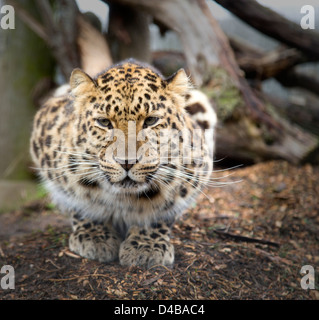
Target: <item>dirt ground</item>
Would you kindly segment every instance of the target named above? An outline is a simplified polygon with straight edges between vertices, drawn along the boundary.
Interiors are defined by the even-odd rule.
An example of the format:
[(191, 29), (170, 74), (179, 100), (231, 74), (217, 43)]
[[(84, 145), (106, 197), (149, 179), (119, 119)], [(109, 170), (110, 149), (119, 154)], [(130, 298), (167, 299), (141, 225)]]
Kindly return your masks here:
[[(297, 167), (281, 161), (273, 161), (244, 168), (215, 173), (216, 182), (235, 182), (206, 190), (197, 202), (173, 228), (172, 241), (175, 246), (176, 260), (173, 268), (156, 266), (148, 270), (136, 267), (127, 268), (120, 266), (118, 262), (105, 264), (80, 258), (69, 251), (67, 245), (70, 228), (65, 220), (52, 209), (45, 200), (27, 204), (19, 210), (2, 214), (0, 218), (0, 265), (12, 265), (15, 271), (15, 289), (0, 290), (0, 299), (177, 299), (274, 299), (278, 300), (295, 299), (309, 300), (319, 299), (319, 168), (310, 166)], [(300, 270), (303, 265), (312, 265), (316, 271), (315, 290), (305, 290), (301, 288), (300, 281), (302, 277)]]

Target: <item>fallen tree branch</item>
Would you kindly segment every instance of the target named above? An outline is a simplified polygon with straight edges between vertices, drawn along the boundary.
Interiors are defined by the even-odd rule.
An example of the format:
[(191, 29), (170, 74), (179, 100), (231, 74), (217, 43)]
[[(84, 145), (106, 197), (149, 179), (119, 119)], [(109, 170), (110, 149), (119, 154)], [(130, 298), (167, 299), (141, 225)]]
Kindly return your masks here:
[(264, 52), (258, 49), (243, 43), (235, 39), (231, 38), (230, 43), (235, 53), (239, 65), (245, 73), (247, 78), (254, 79), (261, 81), (273, 77), (285, 87), (299, 87), (307, 90), (317, 95), (319, 94), (319, 82), (315, 77), (311, 77), (304, 73), (295, 70), (294, 67), (298, 64), (308, 62), (307, 58), (297, 50), (293, 48), (286, 48), (280, 47), (274, 50), (268, 52)]
[(219, 4), (231, 12), (243, 21), (259, 31), (279, 41), (288, 45), (299, 49), (315, 60), (319, 60), (319, 33), (312, 30), (304, 30), (297, 24), (283, 17), (279, 14), (253, 0), (214, 0)]
[(296, 70), (292, 69), (292, 70), (287, 71), (277, 75), (276, 78), (280, 83), (286, 87), (297, 87), (305, 89), (317, 95), (319, 95), (319, 80), (306, 74)]
[(230, 238), (236, 241), (240, 241), (252, 243), (259, 243), (268, 245), (276, 247), (280, 247), (280, 244), (276, 242), (269, 241), (267, 240), (254, 238), (245, 236), (237, 235), (232, 233), (226, 232), (222, 230), (214, 229), (216, 230), (213, 230), (216, 234), (222, 237), (229, 238)]
[(236, 39), (230, 37), (230, 43), (235, 53), (236, 59), (241, 69), (244, 71), (247, 78), (255, 78), (259, 80), (264, 80), (273, 77), (282, 72), (291, 68), (300, 63), (307, 61), (300, 51), (294, 48), (289, 48), (281, 46), (271, 51), (265, 52), (256, 48), (243, 43)]
[(246, 106), (246, 108), (252, 120), (265, 124), (270, 130), (279, 131), (282, 129), (282, 125), (272, 117), (270, 115), (266, 109), (265, 103), (256, 96), (245, 77), (243, 72), (238, 65), (234, 53), (226, 36), (213, 16), (205, 1), (201, 0), (197, 0), (200, 7), (203, 13), (206, 17), (216, 38), (216, 45), (215, 45), (221, 65), (228, 73), (241, 95)]

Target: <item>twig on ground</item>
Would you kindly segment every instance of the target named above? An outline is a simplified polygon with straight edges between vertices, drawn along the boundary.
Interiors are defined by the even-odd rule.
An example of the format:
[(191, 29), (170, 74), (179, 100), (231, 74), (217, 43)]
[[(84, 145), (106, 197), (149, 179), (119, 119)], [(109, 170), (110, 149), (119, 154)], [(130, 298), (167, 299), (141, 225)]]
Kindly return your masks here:
[(215, 229), (214, 232), (218, 235), (222, 237), (230, 238), (235, 240), (236, 241), (240, 241), (254, 243), (259, 243), (268, 245), (276, 247), (280, 247), (280, 245), (279, 243), (267, 240), (254, 238), (245, 236), (238, 235), (221, 230)]

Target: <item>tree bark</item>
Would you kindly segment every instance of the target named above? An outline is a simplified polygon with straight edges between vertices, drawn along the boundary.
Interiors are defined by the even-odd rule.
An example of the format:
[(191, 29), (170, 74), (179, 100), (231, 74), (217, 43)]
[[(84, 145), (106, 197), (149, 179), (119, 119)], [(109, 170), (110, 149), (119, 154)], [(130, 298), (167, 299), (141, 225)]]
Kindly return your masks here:
[[(32, 97), (32, 93), (37, 83), (43, 78), (52, 76), (54, 65), (52, 57), (44, 42), (39, 38), (16, 16), (14, 30), (4, 30), (0, 28), (0, 95), (1, 99), (0, 110), (0, 148), (1, 152), (0, 163), (0, 179), (23, 179), (29, 177), (29, 171), (27, 165), (27, 159), (29, 159), (29, 139), (32, 120), (35, 111)], [(34, 1), (29, 0), (25, 1), (19, 0), (18, 3), (23, 5), (26, 9), (36, 15), (37, 13), (34, 6)]]

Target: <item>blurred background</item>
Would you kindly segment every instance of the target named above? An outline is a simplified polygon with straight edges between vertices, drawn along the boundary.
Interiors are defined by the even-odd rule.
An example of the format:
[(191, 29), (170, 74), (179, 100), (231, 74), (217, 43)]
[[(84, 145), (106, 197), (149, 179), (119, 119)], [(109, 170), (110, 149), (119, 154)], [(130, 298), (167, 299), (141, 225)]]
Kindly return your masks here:
[[(2, 211), (37, 194), (29, 153), (29, 140), (34, 114), (52, 90), (69, 80), (70, 72), (78, 66), (92, 76), (116, 62), (131, 57), (153, 64), (163, 75), (168, 76), (182, 67), (188, 72), (195, 86), (207, 94), (219, 118), (217, 133), (216, 159), (224, 159), (222, 165), (251, 164), (274, 159), (283, 159), (295, 165), (307, 163), (318, 165), (319, 132), (319, 6), (316, 0), (307, 0), (307, 8), (304, 0), (265, 0), (261, 1), (247, 0), (163, 0), (159, 1), (131, 0), (1, 0), (0, 60), (0, 199)], [(9, 4), (14, 10), (13, 21), (6, 9)], [(6, 28), (13, 22), (15, 29)], [(302, 18), (304, 24), (308, 29), (301, 28)]]

